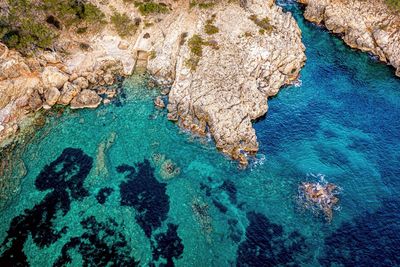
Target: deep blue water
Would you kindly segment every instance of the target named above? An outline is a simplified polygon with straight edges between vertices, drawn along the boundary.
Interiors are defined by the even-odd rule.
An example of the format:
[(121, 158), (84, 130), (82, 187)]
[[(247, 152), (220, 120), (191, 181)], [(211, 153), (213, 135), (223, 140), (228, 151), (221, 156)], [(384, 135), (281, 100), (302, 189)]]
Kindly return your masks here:
[[(143, 77), (132, 77), (123, 82), (123, 93), (113, 104), (95, 110), (67, 111), (59, 118), (49, 116), (47, 125), (38, 132), (23, 156), (27, 172), (12, 200), (0, 213), (0, 266), (173, 266), (395, 266), (400, 264), (397, 248), (400, 243), (400, 79), (394, 77), (394, 70), (365, 54), (352, 50), (325, 30), (304, 21), (298, 4), (283, 4), (286, 9), (294, 14), (302, 30), (308, 61), (301, 73), (301, 84), (282, 89), (278, 96), (269, 101), (269, 113), (255, 125), (261, 150), (248, 169), (240, 170), (237, 165), (216, 151), (211, 141), (193, 137), (165, 119), (167, 114), (154, 109), (152, 99), (159, 93), (154, 89), (148, 89)], [(298, 202), (298, 187), (302, 181), (318, 182), (322, 180), (334, 183), (340, 187), (340, 203), (330, 223), (321, 214), (306, 209)], [(164, 177), (161, 166), (168, 159), (181, 169), (175, 177)]]

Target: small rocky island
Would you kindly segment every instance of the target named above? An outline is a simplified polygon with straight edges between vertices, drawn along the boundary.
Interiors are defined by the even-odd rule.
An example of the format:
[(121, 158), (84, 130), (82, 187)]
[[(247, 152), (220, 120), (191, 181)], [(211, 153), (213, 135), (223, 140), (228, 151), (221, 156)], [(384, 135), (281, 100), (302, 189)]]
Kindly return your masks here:
[(333, 217), (333, 210), (337, 205), (339, 201), (337, 196), (338, 192), (338, 188), (335, 184), (329, 183), (323, 183), (315, 182), (317, 183), (307, 182), (303, 182), (299, 188), (300, 194), (300, 198), (306, 208), (316, 209), (322, 211), (328, 221), (331, 221)]

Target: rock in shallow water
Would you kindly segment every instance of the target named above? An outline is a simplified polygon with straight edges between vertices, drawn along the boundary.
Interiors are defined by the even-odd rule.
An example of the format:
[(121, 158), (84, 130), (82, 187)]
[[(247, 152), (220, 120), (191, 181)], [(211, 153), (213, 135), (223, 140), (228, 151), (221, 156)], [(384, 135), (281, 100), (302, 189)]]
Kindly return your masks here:
[(301, 184), (300, 189), (301, 198), (306, 206), (307, 207), (316, 207), (321, 210), (322, 210), (328, 220), (328, 221), (332, 221), (333, 211), (339, 200), (336, 196), (338, 192), (338, 187), (331, 183), (322, 184), (318, 183), (305, 182)]
[(96, 108), (100, 105), (101, 101), (101, 98), (95, 91), (91, 90), (85, 89), (76, 96), (71, 102), (71, 109), (91, 108)]

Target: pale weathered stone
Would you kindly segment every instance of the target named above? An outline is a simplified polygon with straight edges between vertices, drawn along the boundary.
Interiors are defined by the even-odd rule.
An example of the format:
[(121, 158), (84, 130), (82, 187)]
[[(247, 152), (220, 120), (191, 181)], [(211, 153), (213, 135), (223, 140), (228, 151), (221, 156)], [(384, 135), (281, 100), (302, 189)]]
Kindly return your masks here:
[(71, 109), (91, 108), (95, 108), (99, 106), (101, 102), (101, 99), (95, 91), (86, 89), (82, 91), (71, 101)]
[[(162, 34), (152, 33), (158, 41), (153, 48), (157, 56), (148, 61), (148, 71), (166, 80), (174, 80), (169, 95), (168, 118), (177, 122), (180, 126), (200, 134), (210, 132), (218, 148), (244, 164), (248, 161), (245, 155), (257, 153), (258, 143), (252, 121), (266, 113), (268, 109), (267, 103), (268, 97), (276, 94), (283, 85), (289, 83), (296, 78), (305, 60), (304, 47), (301, 41), (301, 32), (292, 16), (276, 6), (270, 1), (253, 0), (248, 2), (246, 9), (234, 3), (217, 5), (211, 11), (201, 10), (186, 13), (182, 11), (173, 19), (165, 20), (165, 28)], [(197, 33), (208, 44), (202, 46), (202, 54), (195, 68), (190, 69), (187, 63), (193, 56), (188, 45), (189, 39)], [(220, 31), (212, 36), (212, 42), (206, 41), (211, 39), (203, 31), (205, 21), (215, 14), (214, 24)], [(256, 16), (260, 19), (268, 18), (272, 30), (260, 35), (260, 28), (248, 17)], [(182, 40), (183, 35), (187, 36), (186, 41)]]

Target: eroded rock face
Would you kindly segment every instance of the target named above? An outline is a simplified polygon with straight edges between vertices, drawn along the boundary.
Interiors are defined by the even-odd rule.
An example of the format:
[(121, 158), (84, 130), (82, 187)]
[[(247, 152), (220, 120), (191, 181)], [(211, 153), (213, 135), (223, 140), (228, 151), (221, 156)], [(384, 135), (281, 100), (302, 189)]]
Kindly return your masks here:
[[(258, 143), (252, 121), (266, 113), (268, 109), (267, 101), (269, 96), (277, 94), (282, 85), (289, 83), (296, 78), (305, 60), (304, 47), (301, 41), (301, 32), (292, 16), (273, 4), (273, 1), (264, 1), (255, 0), (248, 1), (246, 9), (237, 4), (221, 4), (211, 10), (197, 10), (177, 13), (173, 22), (166, 20), (169, 26), (163, 35), (152, 34), (152, 38), (161, 38), (162, 42), (155, 45), (157, 57), (149, 62), (149, 68), (151, 72), (174, 81), (169, 97), (169, 119), (177, 121), (180, 126), (200, 134), (211, 133), (219, 149), (246, 164), (246, 154), (254, 154), (258, 149)], [(196, 34), (201, 36), (206, 45), (202, 45), (203, 53), (195, 69), (191, 69), (187, 62), (193, 56), (187, 41)], [(207, 20), (211, 19), (214, 13), (213, 23), (218, 29), (218, 33), (211, 35), (206, 34), (204, 30)], [(268, 20), (272, 29), (266, 32), (255, 23), (251, 16)]]
[(326, 0), (297, 0), (301, 3), (306, 4), (306, 10), (304, 15), (307, 20), (314, 22), (318, 24), (323, 23), (332, 32), (343, 35), (343, 40), (350, 46), (366, 52), (370, 52), (379, 57), (380, 60), (388, 63), (396, 68), (396, 75), (400, 77), (400, 17), (399, 13), (388, 8), (384, 0), (368, 0), (364, 1), (358, 0), (344, 0), (340, 1)]

